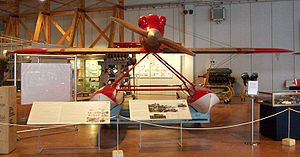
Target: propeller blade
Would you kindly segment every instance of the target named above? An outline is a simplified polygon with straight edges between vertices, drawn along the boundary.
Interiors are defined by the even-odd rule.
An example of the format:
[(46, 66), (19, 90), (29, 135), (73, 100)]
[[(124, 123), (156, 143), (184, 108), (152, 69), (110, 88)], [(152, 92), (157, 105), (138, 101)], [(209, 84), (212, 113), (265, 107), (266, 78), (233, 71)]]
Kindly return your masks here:
[(295, 52), (297, 53), (292, 53), (295, 55), (300, 55), (300, 52)]
[(143, 36), (147, 37), (148, 33), (146, 30), (142, 29), (139, 27), (123, 20), (115, 17), (111, 17), (113, 21), (114, 21), (127, 28), (134, 32), (135, 32)]
[(167, 46), (176, 50), (192, 56), (196, 55), (191, 51), (184, 47), (178, 44), (173, 41), (166, 38), (161, 38), (159, 39), (160, 43), (161, 43)]
[(196, 54), (252, 54), (269, 53), (289, 53), (294, 51), (292, 51), (287, 49), (277, 48), (188, 48), (188, 49)]

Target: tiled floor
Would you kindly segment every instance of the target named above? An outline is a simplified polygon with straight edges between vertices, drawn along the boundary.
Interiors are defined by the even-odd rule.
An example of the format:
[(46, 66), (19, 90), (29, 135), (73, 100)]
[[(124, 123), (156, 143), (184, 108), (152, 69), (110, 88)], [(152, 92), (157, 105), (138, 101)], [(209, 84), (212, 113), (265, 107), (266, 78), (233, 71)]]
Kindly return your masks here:
[[(258, 146), (250, 146), (243, 143), (250, 141), (250, 126), (245, 126), (228, 129), (204, 131), (183, 131), (183, 145), (182, 150), (175, 144), (144, 145), (140, 150), (139, 145), (139, 128), (136, 126), (128, 126), (122, 125), (120, 129), (120, 149), (123, 149), (125, 157), (140, 156), (153, 156), (158, 157), (168, 156), (175, 157), (180, 156), (184, 157), (193, 156), (199, 156), (242, 157), (254, 156), (269, 157), (285, 157), (300, 156), (300, 144), (290, 147), (281, 145), (281, 141), (275, 141), (258, 134), (258, 126), (256, 123), (256, 139), (259, 139), (260, 143)], [(41, 143), (42, 147), (91, 147), (96, 146), (97, 140), (97, 131), (98, 129), (96, 125), (80, 125), (77, 131), (72, 127), (42, 132)], [(238, 98), (237, 103), (227, 105), (221, 104), (217, 105), (212, 109), (211, 118), (211, 123), (202, 125), (201, 127), (221, 126), (235, 124), (243, 122), (250, 121), (250, 114), (251, 112), (249, 103), (240, 103)], [(96, 150), (79, 150), (43, 151), (41, 156), (52, 156), (50, 157), (61, 156), (83, 157), (92, 156), (112, 156), (112, 152), (116, 147), (116, 128), (113, 126), (102, 126), (101, 131), (101, 149), (98, 154)], [(17, 144), (17, 149), (9, 155), (2, 155), (12, 157), (25, 157), (37, 156), (37, 143), (36, 132), (33, 133), (19, 134), (21, 139)], [(179, 131), (143, 126), (143, 141), (177, 141), (179, 137)], [(31, 107), (18, 107), (18, 118), (20, 123), (25, 119)], [(256, 105), (256, 118), (259, 111), (259, 105)], [(190, 125), (184, 127), (196, 127)]]

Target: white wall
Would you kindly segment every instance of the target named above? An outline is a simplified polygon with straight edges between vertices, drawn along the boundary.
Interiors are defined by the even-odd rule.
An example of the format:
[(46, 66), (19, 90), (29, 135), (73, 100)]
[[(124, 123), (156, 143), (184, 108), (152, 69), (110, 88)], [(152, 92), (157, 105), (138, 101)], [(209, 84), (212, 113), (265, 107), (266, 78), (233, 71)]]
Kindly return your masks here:
[[(194, 42), (193, 47), (221, 47), (224, 42), (224, 47), (279, 47), (299, 51), (299, 33), (300, 17), (299, 13), (300, 3), (299, 1), (282, 1), (280, 2), (272, 2), (239, 4), (225, 5), (226, 11), (226, 19), (222, 24), (217, 24), (208, 20), (208, 16), (209, 6), (199, 6), (195, 7), (193, 16), (195, 20), (192, 23), (193, 27), (189, 26), (186, 32), (194, 32), (194, 37), (190, 37), (191, 39), (185, 41), (193, 40)], [(221, 67), (230, 67), (233, 71), (232, 75), (236, 78), (237, 82), (235, 86), (236, 92), (239, 93), (243, 85), (240, 76), (242, 72), (258, 72), (259, 76), (260, 90), (279, 90), (284, 89), (284, 81), (300, 76), (299, 57), (289, 54), (254, 54), (252, 55), (244, 55), (232, 56), (232, 60)], [(216, 65), (224, 60), (229, 55), (197, 55), (195, 59), (195, 75), (203, 74), (209, 66), (210, 60), (215, 60)], [(203, 37), (204, 36), (209, 40), (211, 38), (212, 42), (206, 41), (198, 37)], [(186, 18), (189, 20), (191, 15), (187, 15)]]

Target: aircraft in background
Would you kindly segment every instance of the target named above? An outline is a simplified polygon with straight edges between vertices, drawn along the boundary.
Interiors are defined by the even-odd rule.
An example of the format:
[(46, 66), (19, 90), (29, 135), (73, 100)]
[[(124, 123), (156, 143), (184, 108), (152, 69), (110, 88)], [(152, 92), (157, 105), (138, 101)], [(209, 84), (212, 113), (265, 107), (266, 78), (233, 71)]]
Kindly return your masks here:
[[(187, 100), (190, 106), (200, 113), (205, 113), (209, 112), (213, 105), (219, 102), (218, 96), (208, 89), (199, 87), (190, 81), (174, 68), (168, 62), (158, 55), (158, 53), (182, 53), (193, 56), (196, 54), (242, 54), (265, 53), (287, 53), (292, 52), (291, 50), (278, 48), (186, 48), (179, 44), (175, 43), (175, 42), (164, 37), (164, 31), (166, 23), (166, 18), (163, 16), (159, 16), (154, 14), (150, 14), (146, 16), (141, 16), (138, 20), (138, 26), (135, 25), (118, 18), (113, 17), (111, 19), (132, 31), (141, 35), (140, 40), (141, 48), (67, 48), (45, 48), (25, 49), (13, 51), (12, 53), (26, 53), (30, 54), (39, 53), (72, 54), (115, 54), (113, 53), (122, 54), (139, 54), (143, 52), (144, 56), (112, 83), (102, 87), (92, 95), (91, 100), (105, 100), (111, 102), (111, 108), (121, 104), (124, 100), (123, 91), (169, 91), (173, 90), (178, 91), (185, 91), (188, 95)], [(137, 86), (121, 86), (120, 83), (123, 78), (150, 54), (154, 56), (159, 61), (169, 69), (184, 85), (159, 85)]]

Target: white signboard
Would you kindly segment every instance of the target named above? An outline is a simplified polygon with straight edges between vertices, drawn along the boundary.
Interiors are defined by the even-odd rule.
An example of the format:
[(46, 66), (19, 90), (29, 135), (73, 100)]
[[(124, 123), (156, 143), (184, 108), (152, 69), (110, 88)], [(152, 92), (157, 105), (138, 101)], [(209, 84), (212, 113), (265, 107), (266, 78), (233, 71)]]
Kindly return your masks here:
[(71, 101), (72, 97), (71, 92), (72, 88), (71, 84), (72, 82), (72, 73), (71, 64), (61, 63), (21, 63), (21, 104), (32, 104), (33, 101)]
[(186, 100), (130, 100), (129, 102), (130, 114), (130, 119), (133, 120), (185, 120), (192, 119), (190, 111), (187, 103)]
[(258, 81), (248, 81), (248, 95), (257, 95), (258, 93)]
[(85, 101), (83, 102), (34, 102), (31, 110), (27, 124), (110, 124), (110, 101)]

